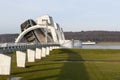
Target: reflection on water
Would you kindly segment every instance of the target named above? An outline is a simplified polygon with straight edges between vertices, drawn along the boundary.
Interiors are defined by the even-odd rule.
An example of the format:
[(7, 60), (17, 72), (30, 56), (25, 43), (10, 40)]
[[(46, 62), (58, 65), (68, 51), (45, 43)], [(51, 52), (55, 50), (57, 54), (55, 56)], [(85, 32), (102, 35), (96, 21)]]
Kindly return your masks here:
[(120, 49), (120, 45), (82, 45), (82, 48), (85, 49)]

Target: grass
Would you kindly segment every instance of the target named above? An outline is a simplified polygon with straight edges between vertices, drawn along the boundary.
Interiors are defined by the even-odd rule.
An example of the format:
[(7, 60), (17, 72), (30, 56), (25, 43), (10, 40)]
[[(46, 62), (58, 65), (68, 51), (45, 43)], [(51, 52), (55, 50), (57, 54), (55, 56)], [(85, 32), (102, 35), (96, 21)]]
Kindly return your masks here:
[[(93, 49), (61, 49), (57, 50), (53, 50), (50, 55), (46, 57), (41, 59), (42, 60), (36, 60), (36, 62), (32, 63), (28, 63), (27, 61), (26, 68), (20, 68), (16, 67), (16, 64), (15, 53), (13, 54), (12, 67), (12, 72), (10, 76), (0, 76), (0, 80), (6, 80), (11, 77), (23, 77), (23, 80), (120, 80), (120, 50), (111, 50)], [(93, 60), (90, 62), (78, 62), (81, 61), (85, 61), (87, 60)], [(61, 62), (62, 61), (68, 61), (68, 62)], [(109, 62), (104, 62), (104, 61), (108, 61)], [(70, 61), (72, 61), (74, 62), (69, 62)], [(95, 61), (97, 62), (94, 62)]]

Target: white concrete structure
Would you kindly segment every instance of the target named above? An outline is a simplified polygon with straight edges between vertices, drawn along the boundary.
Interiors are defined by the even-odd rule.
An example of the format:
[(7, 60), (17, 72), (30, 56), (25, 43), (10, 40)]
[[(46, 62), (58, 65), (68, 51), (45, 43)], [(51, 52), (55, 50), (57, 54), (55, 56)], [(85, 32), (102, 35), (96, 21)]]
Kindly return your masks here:
[[(34, 24), (36, 25), (30, 27), (24, 28), (23, 32), (21, 33), (20, 34), (16, 40), (15, 43), (9, 44), (5, 44), (5, 46), (2, 46), (0, 50), (0, 75), (10, 75), (11, 71), (11, 67), (12, 57), (10, 53), (11, 52), (16, 52), (17, 62), (17, 66), (20, 67), (25, 67), (26, 62), (31, 62), (35, 62), (35, 59), (42, 59), (40, 58), (45, 57), (50, 54), (50, 50), (51, 51), (54, 49), (56, 49), (60, 47), (61, 44), (63, 48), (64, 47), (71, 48), (73, 47), (73, 44), (71, 40), (65, 40), (64, 34), (62, 28), (60, 28), (58, 24), (53, 21), (52, 17), (51, 17), (47, 15), (43, 15), (45, 16), (38, 17), (37, 20), (37, 24)], [(43, 42), (33, 43), (28, 43), (30, 44), (24, 43), (20, 43), (21, 41), (24, 37), (26, 35), (30, 32), (35, 30), (38, 29), (43, 30), (43, 35), (45, 35), (41, 37), (43, 37), (47, 40)], [(48, 42), (47, 37), (48, 39), (48, 37), (52, 38), (51, 42)], [(34, 38), (38, 38), (38, 34), (37, 37)], [(38, 39), (38, 41), (42, 41), (40, 40)], [(34, 33), (37, 34), (37, 33), (38, 32)], [(10, 54), (5, 54), (8, 53)], [(28, 36), (30, 36), (29, 34)], [(40, 34), (39, 36), (41, 36)], [(49, 36), (48, 35), (49, 33)], [(44, 43), (45, 42), (47, 43)], [(26, 60), (27, 58), (27, 61)]]
[(35, 60), (36, 59), (41, 59), (42, 57), (42, 52), (41, 48), (36, 48)]
[(10, 54), (0, 54), (0, 75), (10, 75), (11, 71), (11, 65), (12, 55)]
[(97, 42), (87, 41), (86, 42), (82, 42), (82, 45), (95, 45), (96, 43)]
[(26, 59), (26, 52), (24, 51), (16, 51), (16, 55), (17, 63), (17, 67), (25, 67)]
[[(32, 44), (18, 43), (19, 44), (13, 43), (15, 44), (11, 43), (13, 44), (9, 43), (11, 44), (7, 44), (7, 46), (5, 46), (1, 47), (0, 52), (0, 75), (10, 75), (11, 71), (12, 57), (12, 52), (16, 52), (17, 66), (18, 67), (23, 67), (23, 68), (27, 66), (25, 65), (26, 63), (27, 62), (35, 62), (35, 59), (41, 59), (41, 57), (46, 57), (44, 56), (49, 55), (50, 50), (49, 48), (53, 46), (59, 46), (59, 44)], [(26, 57), (27, 57), (27, 61), (26, 61)], [(7, 53), (9, 54), (6, 54)]]
[(45, 57), (46, 57), (46, 47), (42, 47), (42, 55), (40, 56)]
[(30, 27), (24, 30), (18, 37), (15, 42), (17, 43), (21, 41), (24, 36), (25, 35), (29, 32), (33, 30), (39, 29), (43, 29), (47, 30), (48, 33), (51, 33), (53, 40), (54, 43), (63, 43), (65, 39), (64, 36), (64, 34), (62, 30), (57, 23), (53, 22), (53, 21), (52, 17), (51, 17), (47, 15), (43, 15), (45, 16), (41, 16), (37, 18), (37, 25), (33, 26)]
[(30, 62), (35, 62), (35, 50), (31, 49), (27, 49), (27, 61)]
[(49, 55), (50, 51), (50, 48), (48, 47), (46, 47), (46, 55)]
[[(62, 47), (69, 48), (73, 48), (73, 42), (75, 41), (69, 40), (65, 40), (63, 29), (58, 25), (60, 24), (55, 23), (52, 18), (53, 17), (51, 17), (47, 15), (43, 15), (45, 16), (41, 16), (37, 18), (37, 25), (32, 26), (24, 30), (18, 37), (15, 42), (17, 43), (21, 41), (24, 36), (31, 31), (38, 29), (44, 29), (44, 30), (48, 32), (46, 33), (45, 31), (45, 35), (47, 36), (47, 33), (50, 33), (52, 37), (53, 41), (52, 43), (57, 43), (62, 45)], [(44, 42), (47, 42), (47, 37), (46, 37), (46, 41)], [(81, 41), (79, 44), (81, 45)]]
[(53, 49), (51, 45), (49, 50), (52, 51)]
[(37, 24), (42, 25), (46, 25), (46, 22), (45, 22), (47, 19), (47, 23), (50, 25), (54, 24), (53, 23), (53, 21), (52, 17), (51, 17), (48, 15), (44, 15), (37, 18)]

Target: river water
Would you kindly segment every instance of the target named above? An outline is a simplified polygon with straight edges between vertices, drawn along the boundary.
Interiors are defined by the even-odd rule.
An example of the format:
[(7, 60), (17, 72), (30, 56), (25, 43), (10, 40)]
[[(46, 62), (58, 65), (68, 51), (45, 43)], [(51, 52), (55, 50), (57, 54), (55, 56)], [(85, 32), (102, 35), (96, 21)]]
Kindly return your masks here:
[(82, 48), (85, 49), (120, 49), (120, 45), (99, 45), (95, 44), (97, 45), (82, 45)]

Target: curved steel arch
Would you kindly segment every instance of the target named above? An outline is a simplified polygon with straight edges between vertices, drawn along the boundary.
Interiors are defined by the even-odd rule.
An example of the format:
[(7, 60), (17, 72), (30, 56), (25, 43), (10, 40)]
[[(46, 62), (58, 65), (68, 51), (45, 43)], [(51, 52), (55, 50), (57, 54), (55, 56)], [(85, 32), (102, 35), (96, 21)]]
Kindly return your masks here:
[(17, 38), (15, 42), (17, 43), (21, 41), (21, 40), (24, 36), (24, 35), (33, 30), (40, 28), (45, 28), (45, 27), (38, 25), (34, 25), (36, 26), (33, 26), (29, 28), (28, 28), (21, 33), (20, 34)]

